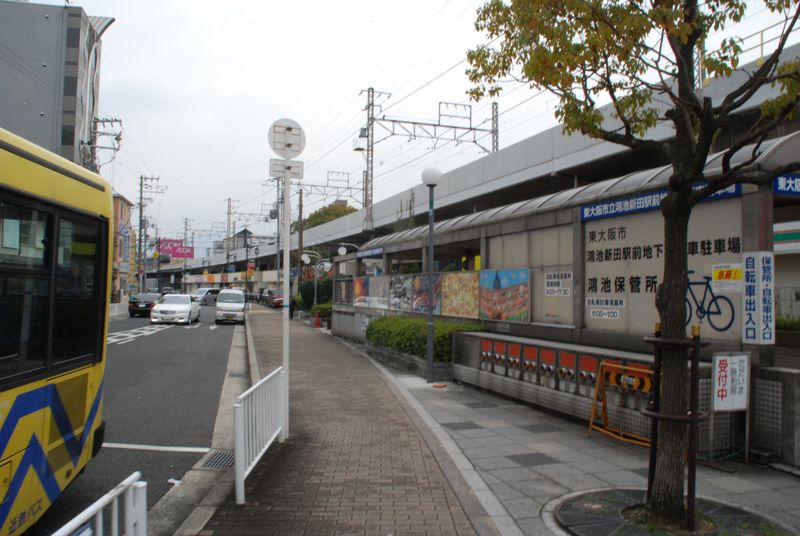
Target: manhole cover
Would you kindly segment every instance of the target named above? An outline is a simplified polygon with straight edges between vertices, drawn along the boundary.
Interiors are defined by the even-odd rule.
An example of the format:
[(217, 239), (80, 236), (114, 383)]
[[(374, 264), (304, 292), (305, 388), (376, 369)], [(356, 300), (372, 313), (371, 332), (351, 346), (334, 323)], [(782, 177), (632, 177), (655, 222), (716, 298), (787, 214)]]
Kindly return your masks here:
[(233, 466), (235, 461), (234, 452), (227, 450), (210, 450), (203, 458), (200, 463), (200, 468), (207, 469), (226, 470)]

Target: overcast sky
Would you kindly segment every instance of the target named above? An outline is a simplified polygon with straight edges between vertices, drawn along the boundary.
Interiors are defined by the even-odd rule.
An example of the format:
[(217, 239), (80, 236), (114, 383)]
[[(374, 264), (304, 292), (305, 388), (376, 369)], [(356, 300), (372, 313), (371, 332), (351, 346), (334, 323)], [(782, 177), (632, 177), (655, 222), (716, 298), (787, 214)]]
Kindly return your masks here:
[[(122, 119), (122, 148), (115, 156), (101, 151), (101, 173), (112, 182), (115, 190), (136, 203), (140, 175), (161, 177), (158, 185), (167, 189), (145, 210), (165, 238), (183, 238), (184, 217), (195, 231), (196, 256), (202, 256), (212, 240), (209, 230), (224, 228), (228, 198), (233, 198), (238, 230), (244, 226), (261, 235), (274, 232), (275, 224), (255, 223), (253, 216), (275, 201), (275, 183), (268, 183), (270, 158), (275, 158), (267, 142), (268, 127), (279, 118), (292, 118), (304, 128), (308, 145), (299, 159), (305, 163), (305, 183), (325, 184), (331, 171), (341, 180), (348, 172), (352, 186), (360, 186), (364, 156), (352, 150), (359, 127), (365, 124), (366, 87), (392, 94), (390, 98), (377, 98), (387, 116), (407, 120), (436, 121), (440, 101), (467, 103), (466, 51), (485, 41), (472, 27), (481, 0), (368, 0), (268, 2), (241, 0), (216, 1), (196, 0), (76, 0), (71, 4), (82, 7), (90, 16), (108, 16), (116, 19), (103, 36), (99, 108), (101, 117)], [(375, 145), (374, 198), (376, 202), (420, 184), (420, 170), (433, 164), (446, 172), (486, 154), (473, 144), (439, 143), (435, 150), (431, 141), (394, 137)], [(505, 147), (554, 125), (552, 117), (554, 99), (521, 85), (510, 85), (500, 100), (500, 147)], [(479, 102), (472, 105), (473, 125), (489, 128), (490, 102)], [(316, 195), (305, 198), (305, 215), (334, 200)], [(360, 208), (361, 193), (354, 190), (351, 205)], [(291, 202), (296, 215), (296, 195)]]

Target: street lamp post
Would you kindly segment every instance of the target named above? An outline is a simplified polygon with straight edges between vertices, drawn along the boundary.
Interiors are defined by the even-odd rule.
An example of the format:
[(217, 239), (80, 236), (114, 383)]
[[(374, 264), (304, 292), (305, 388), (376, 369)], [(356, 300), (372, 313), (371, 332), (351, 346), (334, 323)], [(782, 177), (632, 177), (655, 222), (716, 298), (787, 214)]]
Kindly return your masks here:
[(314, 300), (313, 305), (317, 305), (317, 287), (318, 271), (320, 266), (324, 267), (326, 264), (330, 264), (328, 259), (323, 259), (320, 254), (312, 251), (305, 251), (301, 257), (304, 264), (310, 264), (312, 255), (317, 261), (314, 266)]
[(357, 245), (352, 243), (346, 242), (340, 242), (339, 245), (340, 246), (337, 251), (340, 256), (343, 255), (347, 254), (347, 246), (351, 247), (358, 251), (359, 249), (360, 251), (360, 246)]
[(245, 296), (249, 295), (249, 255), (250, 243), (246, 235), (245, 238), (245, 248), (246, 252), (245, 265)]
[(433, 275), (434, 253), (434, 190), (441, 178), (441, 172), (435, 168), (425, 168), (421, 175), (422, 183), (429, 187), (429, 202), (428, 221), (429, 225), (428, 240), (427, 278), (428, 282), (427, 325), (427, 383), (433, 382), (433, 358), (434, 336), (433, 310), (434, 306), (434, 280)]

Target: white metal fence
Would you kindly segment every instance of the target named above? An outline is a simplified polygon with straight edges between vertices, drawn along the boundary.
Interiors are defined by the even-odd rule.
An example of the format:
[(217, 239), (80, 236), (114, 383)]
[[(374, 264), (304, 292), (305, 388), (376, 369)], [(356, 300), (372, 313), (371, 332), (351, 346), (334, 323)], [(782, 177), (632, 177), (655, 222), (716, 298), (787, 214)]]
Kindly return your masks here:
[[(106, 525), (104, 521), (104, 508), (110, 507), (109, 527), (111, 536), (118, 536), (122, 534), (129, 536), (147, 536), (147, 497), (146, 482), (140, 481), (141, 473), (136, 471), (112, 490), (99, 499), (71, 521), (55, 532), (52, 536), (65, 536), (89, 534), (96, 536), (104, 536)], [(123, 496), (123, 530), (120, 532), (120, 509), (119, 496)]]
[(285, 426), (283, 422), (284, 416), (285, 391), (288, 382), (281, 366), (240, 396), (234, 406), (235, 476), (236, 504), (245, 504), (244, 480), (277, 437), (283, 442)]

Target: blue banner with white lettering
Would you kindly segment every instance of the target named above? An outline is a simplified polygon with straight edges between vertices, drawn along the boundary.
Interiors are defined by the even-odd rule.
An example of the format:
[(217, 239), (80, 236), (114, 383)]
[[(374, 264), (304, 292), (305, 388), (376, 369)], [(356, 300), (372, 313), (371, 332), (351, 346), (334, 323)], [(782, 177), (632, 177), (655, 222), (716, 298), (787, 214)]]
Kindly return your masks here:
[[(661, 202), (669, 193), (668, 188), (657, 191), (625, 197), (620, 199), (610, 200), (581, 206), (581, 221), (589, 221), (650, 211), (659, 209)], [(703, 202), (741, 196), (741, 185), (736, 183), (705, 198)], [(706, 184), (697, 184), (694, 189), (702, 188)]]
[(773, 192), (776, 194), (800, 196), (800, 175), (783, 175), (776, 178), (773, 182)]

